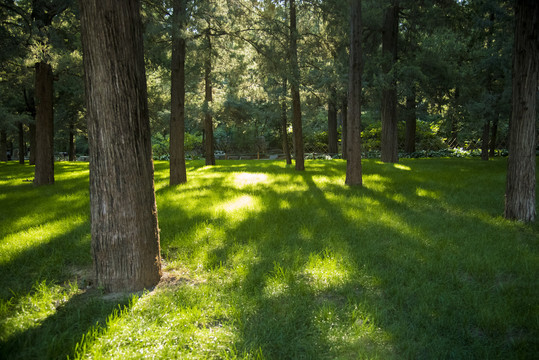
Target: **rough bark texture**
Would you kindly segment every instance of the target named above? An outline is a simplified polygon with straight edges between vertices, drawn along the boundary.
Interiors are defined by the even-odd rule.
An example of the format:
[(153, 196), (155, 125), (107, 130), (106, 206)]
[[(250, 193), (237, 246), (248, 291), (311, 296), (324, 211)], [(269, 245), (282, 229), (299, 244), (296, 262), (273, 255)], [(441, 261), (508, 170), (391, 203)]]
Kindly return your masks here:
[(536, 197), (535, 193), (536, 179), (536, 94), (538, 82), (539, 60), (539, 3), (535, 0), (517, 0), (515, 4), (515, 30), (513, 54), (512, 99), (512, 115), (510, 129), (510, 141), (507, 176), (505, 199), (505, 210), (504, 214), (505, 218), (530, 222), (534, 221), (536, 216)]
[(6, 162), (7, 160), (7, 133), (4, 129), (0, 130), (0, 161)]
[(34, 123), (30, 123), (29, 126), (29, 134), (30, 140), (29, 138), (30, 145), (29, 165), (35, 165), (36, 153), (36, 124)]
[(186, 13), (186, 7), (185, 0), (174, 0), (173, 5), (172, 55), (171, 72), (171, 107), (170, 130), (170, 185), (175, 185), (187, 182), (184, 143), (185, 131), (185, 67), (186, 43), (182, 33), (184, 28)]
[(331, 95), (328, 102), (328, 152), (331, 154), (338, 154), (338, 142), (337, 119), (337, 112), (336, 95), (335, 91), (331, 91)]
[(212, 65), (211, 62), (211, 54), (212, 50), (210, 32), (210, 24), (208, 24), (208, 31), (206, 36), (208, 45), (207, 54), (205, 61), (205, 99), (206, 111), (204, 121), (205, 147), (205, 165), (215, 165), (214, 145), (213, 126), (212, 113), (211, 115), (210, 105), (213, 100), (212, 92), (213, 93), (211, 78)]
[(290, 0), (290, 64), (292, 72), (291, 85), (293, 120), (292, 124), (293, 126), (295, 161), (295, 170), (304, 170), (304, 148), (302, 130), (302, 122), (301, 105), (299, 89), (300, 77), (297, 52), (297, 42), (298, 34), (296, 26), (296, 9), (295, 0)]
[(53, 75), (51, 65), (44, 62), (36, 63), (36, 72), (35, 87), (37, 101), (36, 108), (36, 143), (35, 172), (34, 185), (44, 185), (54, 183), (54, 155), (53, 151), (54, 143), (53, 94)]
[(350, 54), (349, 73), (347, 128), (347, 165), (345, 182), (347, 185), (358, 186), (362, 185), (361, 146), (361, 78), (362, 68), (361, 64), (362, 54), (361, 40), (362, 35), (361, 18), (361, 0), (353, 0), (351, 4)]
[[(391, 78), (389, 87), (382, 91), (381, 110), (382, 131), (381, 144), (381, 161), (392, 163), (398, 162), (398, 142), (397, 119), (397, 95), (395, 79)], [(397, 59), (398, 19), (398, 1), (393, 0), (391, 6), (386, 10), (382, 36), (382, 52), (386, 58), (383, 67), (384, 72), (389, 75), (393, 66)]]
[(415, 91), (412, 90), (413, 94), (406, 98), (406, 122), (405, 145), (405, 151), (410, 154), (416, 151), (416, 131), (417, 125), (416, 108), (416, 104)]
[(153, 168), (148, 108), (141, 19), (139, 13), (140, 3), (136, 0), (109, 1), (89, 0), (80, 0), (82, 39), (83, 43), (88, 129), (90, 152), (90, 193), (92, 248), (96, 285), (101, 286), (108, 292), (137, 291), (155, 286), (161, 278), (161, 264), (158, 225), (153, 176)]
[(281, 104), (281, 123), (282, 141), (283, 151), (285, 155), (286, 162), (287, 166), (292, 164), (290, 150), (288, 135), (288, 130), (287, 107), (286, 103), (287, 85), (287, 81), (286, 77), (283, 77), (283, 93), (282, 97), (283, 97)]

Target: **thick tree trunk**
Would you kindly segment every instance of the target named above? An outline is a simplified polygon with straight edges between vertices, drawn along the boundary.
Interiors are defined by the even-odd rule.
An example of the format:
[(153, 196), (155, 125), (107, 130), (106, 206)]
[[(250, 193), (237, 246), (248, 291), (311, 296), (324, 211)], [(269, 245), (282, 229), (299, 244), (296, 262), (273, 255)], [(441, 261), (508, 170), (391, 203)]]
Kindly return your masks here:
[(75, 161), (76, 144), (75, 143), (75, 126), (73, 122), (71, 122), (69, 126), (69, 140), (68, 157), (69, 161)]
[(90, 193), (92, 248), (96, 284), (103, 287), (107, 292), (137, 291), (155, 286), (161, 278), (161, 263), (157, 214), (153, 177), (153, 167), (147, 96), (142, 29), (139, 0), (112, 1), (80, 0), (82, 40), (83, 44), (88, 128), (90, 152)]
[(348, 104), (347, 124), (347, 165), (345, 182), (347, 185), (358, 186), (362, 185), (361, 146), (361, 93), (362, 87), (361, 83), (362, 63), (362, 47), (361, 6), (361, 0), (353, 0), (351, 3), (351, 10), (350, 52), (349, 73)]
[(5, 162), (7, 161), (7, 132), (3, 129), (1, 130), (0, 131), (0, 161)]
[(53, 100), (53, 75), (51, 65), (41, 62), (36, 64), (36, 81), (35, 88), (37, 101), (36, 112), (36, 147), (35, 172), (34, 185), (40, 185), (50, 184), (54, 183), (54, 137)]
[(184, 28), (186, 13), (186, 7), (185, 0), (174, 0), (173, 7), (172, 52), (171, 77), (171, 107), (170, 130), (170, 185), (175, 185), (187, 182), (184, 143), (185, 131), (185, 67), (186, 43), (182, 33)]
[(342, 124), (342, 132), (341, 137), (342, 141), (341, 145), (342, 157), (343, 159), (347, 159), (348, 151), (347, 144), (347, 138), (348, 134), (347, 127), (348, 123), (347, 119), (348, 105), (348, 101), (347, 97), (345, 97), (342, 102), (341, 108)]
[(288, 135), (287, 107), (286, 103), (287, 99), (286, 94), (287, 96), (287, 81), (286, 77), (283, 77), (283, 88), (281, 106), (281, 123), (282, 141), (283, 151), (285, 155), (286, 162), (287, 166), (292, 164), (290, 150)]
[(329, 98), (328, 105), (328, 153), (333, 155), (338, 153), (338, 142), (337, 119), (337, 114), (336, 93), (333, 89)]
[(488, 161), (489, 157), (489, 151), (490, 123), (490, 119), (486, 119), (484, 123), (482, 136), (481, 159), (485, 161)]
[(301, 171), (305, 169), (304, 164), (304, 150), (302, 130), (302, 120), (300, 94), (299, 92), (300, 76), (297, 52), (297, 42), (298, 34), (296, 26), (296, 9), (295, 0), (290, 0), (290, 64), (292, 72), (291, 83), (292, 104), (293, 118), (294, 149), (295, 155), (295, 169)]
[(536, 177), (536, 96), (538, 82), (539, 62), (539, 3), (535, 0), (517, 0), (515, 4), (515, 29), (513, 55), (512, 96), (512, 114), (510, 130), (510, 142), (505, 199), (505, 209), (504, 216), (509, 219), (514, 219), (529, 222), (534, 221), (536, 216), (536, 197), (535, 193)]
[[(389, 85), (390, 86), (382, 91), (381, 110), (382, 131), (381, 146), (381, 160), (384, 162), (394, 163), (398, 162), (398, 142), (397, 119), (397, 98), (396, 83), (393, 75)], [(382, 52), (385, 58), (383, 68), (384, 72), (389, 75), (397, 59), (398, 19), (398, 0), (393, 0), (391, 5), (386, 12), (383, 28), (382, 41)]]
[(416, 102), (415, 91), (413, 90), (413, 94), (406, 98), (406, 123), (405, 146), (405, 151), (409, 154), (416, 152), (416, 130), (417, 126), (416, 107)]
[(211, 76), (212, 67), (211, 60), (211, 54), (212, 50), (210, 32), (210, 24), (208, 24), (208, 31), (206, 36), (208, 45), (207, 54), (205, 61), (205, 101), (206, 111), (204, 121), (205, 145), (205, 165), (215, 165), (213, 123), (210, 106), (213, 99), (212, 92), (213, 94)]
[(18, 122), (18, 147), (19, 151), (18, 155), (19, 159), (19, 164), (24, 164), (25, 162), (26, 145), (24, 139), (24, 127), (22, 122)]

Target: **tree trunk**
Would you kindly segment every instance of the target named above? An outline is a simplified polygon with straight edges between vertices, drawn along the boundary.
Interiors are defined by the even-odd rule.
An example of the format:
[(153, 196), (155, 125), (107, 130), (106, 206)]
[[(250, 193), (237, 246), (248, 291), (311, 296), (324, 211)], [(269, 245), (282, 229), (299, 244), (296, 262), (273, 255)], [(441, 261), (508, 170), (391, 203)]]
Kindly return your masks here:
[[(398, 162), (398, 142), (397, 119), (397, 98), (396, 83), (393, 75), (388, 86), (382, 91), (381, 110), (382, 129), (381, 148), (381, 160), (384, 162), (394, 163)], [(397, 59), (398, 19), (398, 0), (393, 0), (391, 5), (386, 12), (383, 28), (382, 41), (382, 52), (385, 58), (383, 68), (385, 74), (389, 76), (392, 69)]]
[(75, 127), (73, 122), (70, 122), (69, 129), (69, 140), (68, 157), (69, 161), (75, 161), (76, 144), (75, 143)]
[(409, 154), (416, 152), (416, 130), (417, 126), (416, 111), (416, 102), (415, 89), (412, 89), (412, 94), (406, 98), (406, 123), (405, 146), (405, 151)]
[(30, 149), (29, 162), (30, 165), (35, 165), (36, 153), (36, 126), (35, 122), (29, 124)]
[(336, 94), (335, 90), (330, 91), (330, 95), (328, 103), (328, 153), (334, 155), (338, 153), (338, 142), (337, 119), (337, 113)]
[(286, 163), (287, 165), (291, 165), (292, 161), (291, 162), (290, 148), (288, 138), (288, 127), (286, 97), (287, 93), (287, 78), (283, 76), (283, 90), (281, 106), (281, 123), (282, 141), (283, 151), (285, 155)]
[(498, 130), (499, 116), (497, 116), (494, 120), (491, 128), (490, 145), (490, 152), (489, 156), (491, 157), (495, 157), (495, 153), (497, 145), (497, 136)]
[(0, 161), (5, 162), (7, 162), (8, 161), (7, 156), (7, 132), (3, 129), (1, 130), (0, 131)]
[(351, 13), (350, 50), (349, 75), (347, 129), (347, 165), (345, 182), (347, 185), (358, 186), (362, 185), (361, 146), (361, 93), (362, 87), (361, 83), (362, 67), (362, 49), (361, 4), (361, 0), (353, 0), (351, 3), (350, 15)]
[(487, 118), (484, 123), (482, 137), (481, 155), (481, 159), (485, 161), (488, 161), (489, 157), (489, 146), (490, 126), (490, 118)]
[(36, 112), (36, 147), (35, 172), (34, 185), (41, 185), (50, 184), (54, 183), (54, 155), (53, 151), (54, 147), (53, 90), (53, 75), (51, 65), (44, 62), (36, 63), (36, 81), (35, 88), (37, 101)]
[(348, 135), (347, 127), (348, 123), (347, 119), (348, 105), (348, 101), (347, 97), (345, 97), (342, 102), (341, 108), (342, 124), (342, 132), (341, 136), (342, 142), (341, 146), (342, 156), (343, 159), (347, 159), (348, 151), (347, 144), (347, 133)]
[(215, 165), (214, 146), (213, 123), (210, 105), (213, 100), (212, 95), (211, 70), (212, 72), (211, 56), (212, 48), (210, 34), (210, 24), (208, 24), (208, 28), (206, 36), (208, 45), (207, 54), (205, 61), (205, 105), (206, 109), (204, 122), (205, 144), (205, 165)]
[(505, 199), (505, 218), (529, 222), (534, 221), (536, 216), (536, 197), (535, 193), (536, 175), (536, 96), (538, 82), (539, 60), (539, 3), (535, 0), (516, 0), (515, 5), (515, 29), (513, 53), (512, 96), (512, 114), (510, 130), (510, 142)]
[(183, 30), (185, 26), (186, 8), (185, 0), (174, 0), (173, 5), (172, 53), (171, 76), (171, 107), (170, 130), (170, 185), (175, 185), (187, 182), (184, 143), (185, 131), (185, 67), (186, 43), (183, 37)]
[(152, 151), (148, 109), (140, 3), (136, 0), (112, 1), (80, 0), (83, 53), (84, 65), (90, 157), (90, 194), (92, 249), (96, 284), (108, 292), (131, 292), (153, 287), (159, 282), (161, 275), (161, 263), (156, 203), (154, 189)]
[(24, 127), (22, 122), (18, 122), (18, 147), (19, 151), (18, 154), (19, 160), (19, 164), (24, 164), (25, 162), (25, 156), (26, 148), (24, 138)]
[(293, 116), (294, 149), (295, 153), (295, 169), (300, 171), (304, 170), (304, 150), (302, 130), (302, 120), (300, 94), (299, 92), (300, 76), (297, 52), (297, 42), (298, 34), (296, 26), (296, 9), (295, 0), (290, 0), (290, 64), (292, 72), (291, 83), (292, 104)]

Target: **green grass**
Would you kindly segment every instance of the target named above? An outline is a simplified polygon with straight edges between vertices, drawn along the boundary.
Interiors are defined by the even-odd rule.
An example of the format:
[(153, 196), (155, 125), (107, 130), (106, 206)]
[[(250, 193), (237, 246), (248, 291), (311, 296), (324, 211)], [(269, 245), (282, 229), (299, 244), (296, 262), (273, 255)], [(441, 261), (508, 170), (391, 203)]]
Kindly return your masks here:
[(344, 185), (345, 161), (306, 161), (306, 172), (298, 172), (278, 161), (227, 161), (210, 168), (197, 161), (188, 162), (188, 184), (168, 187), (168, 162), (157, 162), (155, 179), (165, 276), (157, 288), (142, 294), (107, 296), (86, 286), (91, 273), (87, 164), (56, 163), (56, 185), (37, 188), (24, 180), (33, 178), (33, 168), (12, 163), (0, 165), (0, 358), (89, 358), (94, 359), (189, 358), (238, 359), (534, 359), (539, 351), (539, 226), (506, 221), (502, 218), (506, 163), (503, 158), (485, 162), (475, 159), (415, 159), (394, 165), (364, 160), (364, 188), (349, 188)]

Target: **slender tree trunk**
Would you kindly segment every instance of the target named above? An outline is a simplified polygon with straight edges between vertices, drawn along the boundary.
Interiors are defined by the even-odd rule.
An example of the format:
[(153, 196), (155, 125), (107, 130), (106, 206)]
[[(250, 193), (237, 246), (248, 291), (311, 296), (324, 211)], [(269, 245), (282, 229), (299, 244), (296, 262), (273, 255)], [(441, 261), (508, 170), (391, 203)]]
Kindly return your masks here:
[(416, 130), (417, 126), (416, 107), (416, 100), (415, 89), (412, 89), (412, 94), (406, 98), (406, 124), (405, 147), (405, 151), (409, 154), (416, 152)]
[[(381, 150), (381, 160), (384, 162), (394, 163), (398, 162), (398, 142), (397, 119), (397, 100), (396, 83), (393, 75), (388, 88), (382, 91), (382, 105), (381, 113), (382, 127)], [(392, 0), (392, 4), (386, 11), (382, 37), (382, 52), (386, 58), (384, 62), (384, 72), (389, 75), (397, 59), (398, 19), (398, 0)]]
[(485, 161), (488, 161), (489, 157), (489, 146), (490, 126), (490, 118), (487, 118), (484, 123), (482, 137), (481, 155), (481, 159)]
[(30, 140), (29, 138), (30, 145), (29, 165), (35, 165), (36, 153), (36, 146), (37, 148), (36, 141), (36, 126), (35, 122), (29, 124), (29, 134)]
[[(341, 108), (342, 122), (342, 132), (341, 137), (342, 141), (341, 145), (342, 157), (343, 159), (347, 159), (348, 152), (347, 141), (348, 132), (347, 129), (348, 122), (347, 118), (348, 106), (348, 101), (347, 97), (345, 97), (342, 102)], [(361, 123), (360, 126), (361, 128)]]
[(337, 119), (337, 111), (336, 96), (336, 92), (333, 88), (330, 92), (330, 95), (328, 103), (328, 154), (338, 154), (338, 142)]
[(54, 155), (53, 151), (54, 147), (53, 94), (53, 75), (51, 65), (43, 62), (36, 63), (36, 96), (37, 100), (36, 113), (36, 147), (35, 172), (34, 185), (41, 185), (50, 184), (54, 183)]
[(24, 138), (24, 127), (22, 122), (18, 122), (18, 144), (19, 152), (18, 156), (20, 165), (25, 163), (25, 158), (26, 148)]
[(80, 0), (81, 30), (83, 44), (88, 128), (90, 152), (90, 193), (92, 248), (96, 284), (108, 292), (137, 291), (155, 286), (161, 278), (161, 263), (156, 203), (154, 189), (152, 151), (148, 109), (140, 3), (136, 0), (110, 1)]
[(490, 157), (495, 157), (495, 153), (497, 145), (497, 136), (498, 130), (499, 116), (497, 116), (494, 120), (491, 128), (490, 145)]
[(345, 184), (353, 186), (362, 186), (361, 148), (361, 95), (362, 87), (361, 83), (362, 67), (362, 36), (361, 13), (361, 0), (352, 0), (350, 12), (351, 16), (350, 45), (349, 82), (348, 92), (347, 139), (347, 166)]
[(7, 156), (7, 132), (3, 129), (1, 130), (0, 131), (0, 161), (5, 162), (7, 162), (8, 161)]
[(304, 150), (302, 130), (302, 120), (300, 94), (299, 92), (300, 76), (297, 52), (297, 42), (298, 34), (296, 26), (296, 9), (295, 0), (290, 0), (290, 64), (292, 72), (291, 85), (293, 119), (294, 146), (295, 154), (295, 169), (301, 171), (305, 169), (304, 164)]
[(287, 108), (287, 104), (286, 106), (287, 96), (286, 98), (288, 88), (287, 85), (287, 78), (283, 76), (283, 86), (281, 106), (281, 123), (282, 141), (283, 151), (285, 155), (286, 162), (287, 166), (292, 164), (290, 152), (290, 148), (288, 138), (288, 131)]
[(73, 122), (74, 121), (71, 121), (69, 127), (69, 140), (68, 157), (69, 161), (75, 161), (76, 146), (75, 139), (75, 126)]
[(173, 7), (172, 52), (171, 77), (171, 107), (170, 130), (170, 185), (175, 185), (187, 182), (184, 143), (185, 131), (185, 67), (186, 43), (183, 37), (183, 33), (186, 15), (186, 5), (185, 0), (174, 0)]
[(205, 102), (206, 110), (204, 122), (205, 144), (205, 165), (215, 165), (214, 146), (213, 126), (212, 113), (211, 115), (210, 105), (213, 100), (212, 97), (212, 87), (211, 76), (212, 66), (211, 62), (212, 58), (211, 54), (212, 50), (210, 32), (210, 24), (208, 24), (208, 28), (206, 36), (208, 45), (207, 54), (205, 61)]
[(512, 94), (512, 114), (510, 130), (510, 142), (505, 199), (505, 210), (504, 214), (505, 218), (529, 222), (535, 221), (536, 213), (536, 197), (535, 193), (536, 177), (536, 96), (538, 82), (539, 60), (539, 3), (535, 0), (516, 0), (515, 5), (515, 29), (513, 55)]

